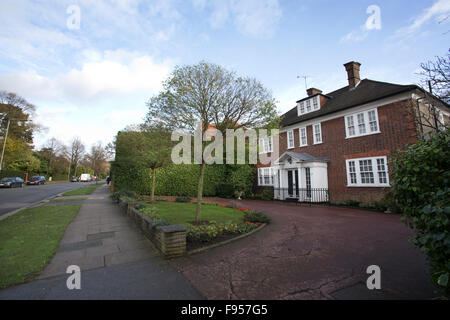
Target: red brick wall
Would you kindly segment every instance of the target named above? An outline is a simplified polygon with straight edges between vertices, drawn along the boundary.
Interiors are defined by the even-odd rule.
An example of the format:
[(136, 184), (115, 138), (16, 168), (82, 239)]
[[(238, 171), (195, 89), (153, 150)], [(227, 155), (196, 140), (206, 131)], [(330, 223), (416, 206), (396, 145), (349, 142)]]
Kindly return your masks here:
[(295, 148), (287, 150), (287, 133), (280, 133), (280, 155), (287, 151), (291, 151), (300, 153), (305, 152), (317, 157), (324, 157), (330, 159), (328, 166), (328, 182), (331, 201), (343, 201), (351, 199), (366, 202), (376, 201), (382, 199), (385, 193), (389, 188), (363, 187), (347, 187), (347, 180), (345, 159), (386, 155), (389, 163), (391, 156), (396, 150), (404, 148), (406, 144), (414, 144), (417, 140), (416, 130), (413, 116), (407, 111), (409, 100), (402, 101), (378, 107), (379, 124), (381, 133), (365, 136), (347, 139), (346, 135), (344, 117), (323, 122), (321, 123), (323, 144), (313, 145), (313, 137), (312, 126), (307, 126), (308, 147), (299, 147), (299, 129), (294, 130)]

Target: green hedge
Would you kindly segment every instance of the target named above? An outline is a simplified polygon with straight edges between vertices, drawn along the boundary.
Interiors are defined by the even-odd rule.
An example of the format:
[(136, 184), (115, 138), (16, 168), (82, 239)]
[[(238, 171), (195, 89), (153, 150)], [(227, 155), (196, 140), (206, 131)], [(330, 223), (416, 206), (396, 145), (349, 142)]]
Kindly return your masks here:
[[(161, 168), (156, 170), (155, 191), (155, 195), (185, 196), (192, 197), (196, 197), (199, 171), (200, 165), (188, 165), (182, 164), (180, 165), (172, 165), (165, 168)], [(151, 189), (151, 169), (142, 169), (130, 167), (121, 167), (113, 165), (112, 169), (113, 173), (115, 190), (133, 190), (141, 194), (149, 194)], [(203, 196), (217, 196), (217, 185), (224, 183), (227, 179), (227, 169), (225, 165), (211, 165), (206, 167), (204, 181), (204, 187)]]

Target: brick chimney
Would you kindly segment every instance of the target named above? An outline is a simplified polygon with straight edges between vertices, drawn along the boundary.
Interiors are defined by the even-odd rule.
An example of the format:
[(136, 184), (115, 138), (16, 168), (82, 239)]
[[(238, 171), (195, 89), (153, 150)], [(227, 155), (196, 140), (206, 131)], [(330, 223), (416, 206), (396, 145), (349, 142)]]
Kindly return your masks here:
[(318, 89), (314, 88), (311, 88), (307, 89), (307, 95), (309, 96), (313, 96), (313, 95), (322, 93), (322, 91)]
[(356, 87), (361, 80), (360, 79), (360, 68), (361, 64), (358, 62), (352, 61), (345, 64), (344, 65), (346, 69), (348, 76), (349, 88), (351, 89)]

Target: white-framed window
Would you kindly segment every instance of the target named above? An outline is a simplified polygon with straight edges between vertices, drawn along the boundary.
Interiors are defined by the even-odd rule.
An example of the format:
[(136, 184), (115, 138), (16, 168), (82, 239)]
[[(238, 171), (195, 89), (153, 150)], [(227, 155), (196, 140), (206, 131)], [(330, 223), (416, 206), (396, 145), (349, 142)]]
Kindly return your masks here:
[(299, 128), (299, 132), (300, 144), (301, 147), (306, 146), (307, 146), (307, 131), (306, 127), (302, 127), (304, 128)]
[(258, 168), (258, 185), (263, 186), (270, 186), (274, 185), (274, 172), (273, 168), (269, 167), (264, 167), (266, 168)]
[(349, 115), (345, 117), (346, 131), (346, 137), (349, 138), (361, 136), (378, 133), (380, 132), (379, 127), (379, 123), (378, 118), (377, 109), (373, 109), (371, 110), (365, 111)]
[(287, 148), (289, 149), (294, 148), (294, 132), (293, 130), (289, 130), (287, 133)]
[(389, 178), (387, 164), (387, 156), (382, 156), (380, 157), (361, 158), (355, 159), (350, 159), (346, 160), (347, 181), (347, 185), (350, 187), (354, 186), (359, 187), (389, 187)]
[(322, 143), (321, 123), (316, 123), (318, 124), (313, 124), (313, 138), (314, 144), (317, 144)]
[(311, 100), (309, 99), (310, 100), (306, 100), (306, 111), (307, 113), (311, 112)]
[(260, 153), (268, 153), (273, 152), (273, 137), (269, 136), (271, 137), (264, 138), (266, 139), (260, 138), (259, 141), (260, 149)]
[(297, 110), (298, 116), (304, 115), (304, 114), (315, 111), (320, 109), (320, 98), (319, 96), (315, 96), (306, 100), (301, 101), (297, 103)]
[(305, 112), (305, 106), (303, 101), (299, 103), (299, 112), (300, 114), (304, 114)]
[(319, 96), (317, 96), (313, 98), (313, 108), (314, 110), (318, 110), (319, 108)]

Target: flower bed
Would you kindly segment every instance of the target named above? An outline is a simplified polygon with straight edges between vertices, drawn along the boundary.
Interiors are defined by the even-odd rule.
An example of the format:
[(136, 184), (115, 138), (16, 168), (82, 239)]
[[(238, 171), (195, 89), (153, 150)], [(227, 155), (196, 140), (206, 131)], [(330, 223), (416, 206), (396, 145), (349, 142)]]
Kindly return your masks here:
[(233, 208), (229, 206), (211, 203), (205, 204), (202, 210), (202, 219), (208, 218), (200, 223), (195, 223), (195, 204), (189, 203), (159, 203), (155, 204), (141, 203), (141, 207), (138, 210), (148, 217), (156, 221), (160, 221), (167, 224), (174, 223), (180, 224), (185, 226), (187, 230), (186, 236), (187, 248), (188, 251), (241, 236), (254, 230), (262, 224), (270, 222), (270, 217), (262, 213), (249, 210), (245, 208)]
[(202, 203), (202, 219), (199, 223), (195, 221), (196, 203), (189, 202), (188, 198), (182, 198), (172, 201), (156, 201), (152, 203), (136, 199), (134, 194), (127, 192), (119, 192), (111, 196), (136, 223), (144, 233), (167, 258), (183, 254), (190, 251), (212, 246), (224, 242), (228, 242), (246, 235), (270, 222), (270, 217), (265, 214), (244, 208), (236, 208), (232, 206), (215, 203)]

